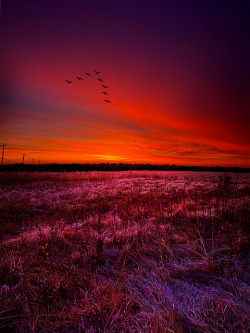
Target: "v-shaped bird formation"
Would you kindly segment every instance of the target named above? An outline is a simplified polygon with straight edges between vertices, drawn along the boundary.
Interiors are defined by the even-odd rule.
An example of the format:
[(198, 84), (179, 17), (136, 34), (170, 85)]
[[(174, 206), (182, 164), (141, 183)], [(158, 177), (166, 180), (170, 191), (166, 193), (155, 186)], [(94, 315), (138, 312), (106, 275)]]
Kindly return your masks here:
[[(102, 73), (99, 71), (94, 71), (95, 74), (91, 75), (93, 74), (87, 73), (89, 72), (84, 73), (87, 77), (96, 76), (98, 77), (97, 80), (98, 81), (101, 83), (103, 83), (104, 82), (102, 78), (101, 78), (98, 76)], [(101, 84), (101, 88), (102, 87), (105, 89), (109, 89), (109, 87), (107, 85)], [(78, 76), (76, 76), (76, 78), (78, 81), (82, 81), (83, 79), (82, 77)], [(65, 80), (67, 84), (73, 84), (73, 81), (67, 80)], [(104, 99), (104, 102), (109, 103), (110, 103), (112, 102), (108, 99)], [(110, 94), (106, 91), (102, 91), (102, 92), (104, 95), (108, 95)]]

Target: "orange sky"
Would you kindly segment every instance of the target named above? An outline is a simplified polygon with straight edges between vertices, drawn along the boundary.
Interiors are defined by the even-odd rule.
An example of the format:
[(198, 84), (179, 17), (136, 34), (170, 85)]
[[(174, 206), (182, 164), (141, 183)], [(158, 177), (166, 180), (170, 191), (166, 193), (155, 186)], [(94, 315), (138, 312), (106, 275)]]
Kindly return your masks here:
[[(62, 1), (57, 17), (47, 0), (37, 7), (29, 0), (23, 8), (16, 0), (11, 4), (3, 4), (1, 39), (4, 49), (1, 59), (2, 67), (0, 73), (1, 102), (0, 125), (0, 144), (7, 144), (5, 151), (5, 163), (22, 162), (22, 154), (26, 152), (25, 163), (39, 163), (85, 163), (116, 162), (213, 166), (234, 166), (249, 167), (249, 72), (250, 53), (247, 41), (247, 18), (245, 12), (250, 8), (236, 3), (216, 5), (206, 0), (202, 6), (196, 1), (190, 1), (194, 16), (190, 17), (189, 9), (183, 0), (174, 5), (160, 0), (158, 6), (146, 1), (144, 7), (123, 1), (118, 4), (112, 1), (104, 6), (97, 0), (92, 4), (88, 3), (85, 8), (75, 0), (69, 10), (67, 1)], [(104, 90), (93, 70), (100, 70), (103, 82), (110, 87)], [(107, 91), (111, 103), (104, 103), (103, 90)], [(73, 84), (68, 85), (64, 79), (72, 80)], [(77, 81), (76, 76), (84, 77), (82, 81)], [(62, 24), (67, 17), (67, 28)], [(92, 73), (91, 77), (86, 77), (85, 72)], [(80, 20), (82, 12), (85, 16)]]

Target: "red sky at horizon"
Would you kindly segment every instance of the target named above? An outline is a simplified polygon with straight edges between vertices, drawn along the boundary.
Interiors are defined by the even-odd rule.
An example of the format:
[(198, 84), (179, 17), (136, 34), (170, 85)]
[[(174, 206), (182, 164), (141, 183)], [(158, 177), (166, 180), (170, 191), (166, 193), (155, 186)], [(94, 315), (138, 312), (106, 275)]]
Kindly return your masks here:
[[(46, 163), (89, 163), (112, 162), (216, 166), (230, 166), (249, 167), (249, 137), (250, 48), (249, 44), (250, 30), (248, 19), (250, 12), (250, 4), (243, 1), (190, 1), (188, 5), (183, 0), (169, 1), (109, 1), (94, 0), (90, 1), (54, 1), (22, 2), (14, 1), (2, 1), (0, 28), (1, 43), (4, 47), (1, 55), (0, 80), (1, 97), (0, 106), (0, 144), (7, 144), (5, 151), (5, 163), (22, 161), (22, 153), (26, 153), (25, 163), (39, 162)], [(108, 89), (103, 89), (93, 70), (102, 71), (100, 75)], [(104, 103), (103, 90), (109, 91), (108, 99), (113, 103)], [(84, 77), (82, 81), (77, 81), (76, 76)], [(73, 81), (73, 84), (66, 84), (65, 79)], [(85, 72), (92, 73), (91, 77), (86, 77)]]

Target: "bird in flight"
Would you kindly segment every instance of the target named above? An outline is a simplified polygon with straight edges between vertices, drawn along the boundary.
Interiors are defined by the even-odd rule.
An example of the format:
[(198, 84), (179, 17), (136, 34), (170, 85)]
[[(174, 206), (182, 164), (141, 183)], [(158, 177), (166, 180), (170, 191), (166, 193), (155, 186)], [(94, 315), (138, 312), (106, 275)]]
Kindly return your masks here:
[(102, 72), (95, 71), (94, 72), (98, 75)]
[(98, 81), (103, 82), (103, 80), (101, 79), (97, 79)]
[(74, 82), (67, 80), (66, 80), (65, 81), (69, 84)]
[(108, 88), (108, 86), (102, 85), (100, 85), (104, 88)]
[(108, 95), (108, 93), (106, 92), (102, 92), (103, 94)]
[(77, 76), (76, 78), (79, 80), (83, 80), (83, 78)]
[(85, 73), (85, 75), (90, 76), (92, 75), (89, 73)]
[(107, 99), (103, 100), (107, 103), (111, 103), (111, 101), (109, 100), (105, 100)]

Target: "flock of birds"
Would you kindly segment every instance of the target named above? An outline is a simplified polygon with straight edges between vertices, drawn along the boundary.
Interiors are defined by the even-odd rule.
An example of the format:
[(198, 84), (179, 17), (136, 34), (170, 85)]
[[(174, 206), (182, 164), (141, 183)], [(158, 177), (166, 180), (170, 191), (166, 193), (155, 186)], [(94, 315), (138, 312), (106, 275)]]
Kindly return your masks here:
[[(109, 87), (103, 84), (100, 85), (105, 89), (108, 89)], [(80, 80), (79, 81), (83, 80), (83, 78), (78, 76), (76, 76), (76, 79)], [(69, 84), (71, 84), (74, 82), (69, 80), (64, 80)], [(101, 74), (102, 73), (98, 71), (94, 71), (94, 74), (95, 72), (98, 77), (100, 73)], [(103, 91), (101, 92), (105, 95), (109, 95), (107, 91)], [(107, 99), (105, 99), (103, 100), (107, 103), (111, 103), (111, 101)], [(101, 78), (97, 78), (98, 81), (103, 83), (103, 80)], [(83, 73), (87, 76), (92, 76), (92, 74), (88, 73)]]

